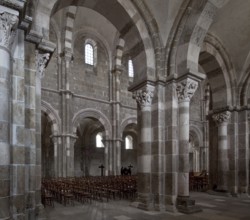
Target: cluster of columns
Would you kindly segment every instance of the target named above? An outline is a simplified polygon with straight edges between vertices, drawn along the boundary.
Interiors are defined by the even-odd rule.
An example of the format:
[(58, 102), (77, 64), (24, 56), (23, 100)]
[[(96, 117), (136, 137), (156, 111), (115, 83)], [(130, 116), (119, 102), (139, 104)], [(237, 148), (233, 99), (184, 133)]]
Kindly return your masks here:
[[(176, 203), (179, 211), (190, 213), (200, 211), (195, 205), (194, 201), (189, 199), (189, 111), (190, 101), (198, 86), (198, 80), (188, 77), (177, 80), (174, 78), (170, 79), (165, 87), (160, 84), (156, 85), (148, 83), (133, 92), (133, 98), (137, 101), (138, 107), (139, 146), (138, 155), (138, 194), (139, 208), (150, 210), (162, 210), (162, 209), (174, 211)], [(161, 133), (165, 127), (166, 134)], [(177, 108), (179, 109), (179, 117), (178, 119)]]

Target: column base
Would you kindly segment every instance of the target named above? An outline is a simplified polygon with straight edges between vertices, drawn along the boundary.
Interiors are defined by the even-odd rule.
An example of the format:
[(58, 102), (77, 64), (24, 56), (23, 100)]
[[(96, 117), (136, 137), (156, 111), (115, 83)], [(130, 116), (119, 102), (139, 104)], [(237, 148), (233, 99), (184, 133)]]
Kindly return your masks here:
[(189, 214), (200, 212), (202, 211), (201, 207), (195, 205), (195, 200), (193, 200), (188, 197), (183, 197), (179, 196), (178, 198), (177, 196), (177, 210), (182, 213)]
[(47, 218), (44, 207), (42, 204), (40, 204), (36, 206), (36, 216), (38, 220), (47, 220)]

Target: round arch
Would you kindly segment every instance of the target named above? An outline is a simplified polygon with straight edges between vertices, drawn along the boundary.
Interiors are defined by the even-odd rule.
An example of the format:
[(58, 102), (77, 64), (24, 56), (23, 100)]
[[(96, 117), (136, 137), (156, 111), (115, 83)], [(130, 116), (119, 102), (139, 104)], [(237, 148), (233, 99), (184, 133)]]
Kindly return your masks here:
[(191, 135), (197, 139), (198, 146), (202, 146), (203, 142), (203, 135), (201, 130), (200, 130), (198, 126), (191, 124), (190, 127), (190, 135)]
[(43, 100), (41, 102), (41, 111), (45, 113), (48, 117), (49, 120), (52, 124), (52, 131), (53, 135), (57, 135), (60, 134), (61, 130), (61, 120), (57, 112), (51, 105), (51, 104), (48, 103)]
[[(156, 80), (156, 61), (155, 56), (154, 45), (160, 45), (159, 38), (153, 40), (148, 29), (150, 29), (153, 34), (158, 33), (157, 29), (153, 28), (153, 26), (149, 21), (149, 24), (145, 21), (136, 7), (131, 1), (112, 0), (106, 1), (95, 1), (91, 3), (87, 1), (82, 1), (78, 0), (74, 1), (62, 0), (40, 0), (37, 4), (36, 10), (37, 10), (34, 14), (34, 23), (35, 31), (41, 34), (48, 32), (50, 17), (57, 11), (65, 7), (72, 6), (80, 6), (89, 8), (96, 11), (101, 14), (109, 20), (117, 29), (122, 35), (126, 29), (128, 24), (133, 24), (133, 30), (138, 37), (138, 39), (141, 41), (136, 43), (143, 45), (141, 52), (142, 56), (140, 56), (140, 63), (145, 58), (145, 69), (138, 68), (138, 82), (145, 79)], [(113, 13), (108, 12), (111, 7), (121, 16), (114, 17)], [(38, 22), (42, 20), (42, 23)], [(46, 38), (49, 36), (45, 36)], [(142, 65), (138, 65), (138, 67)]]
[[(213, 96), (220, 97), (220, 100), (217, 100), (217, 102), (224, 103), (225, 106), (223, 107), (230, 106), (234, 106), (237, 104), (236, 97), (236, 84), (235, 71), (232, 63), (227, 52), (219, 40), (214, 36), (210, 34), (207, 34), (204, 40), (203, 45), (201, 49), (201, 54), (204, 53), (208, 53), (210, 57), (205, 58), (210, 61), (210, 65), (213, 61), (213, 65), (216, 70), (216, 78), (211, 78), (211, 80), (208, 74), (208, 77), (209, 83), (211, 87), (213, 95)], [(221, 80), (222, 84), (220, 86), (218, 83), (218, 76)], [(225, 95), (217, 95), (217, 93), (222, 93)], [(226, 103), (223, 102), (225, 102), (225, 96), (226, 98)]]
[(90, 108), (86, 109), (83, 109), (77, 112), (74, 116), (72, 120), (73, 133), (75, 134), (80, 123), (81, 119), (88, 118), (94, 118), (98, 120), (103, 126), (105, 130), (105, 137), (106, 139), (110, 139), (112, 136), (112, 127), (110, 122), (106, 116), (101, 112), (95, 109), (91, 109)]
[(170, 42), (166, 45), (168, 46), (165, 50), (166, 56), (169, 57), (169, 61), (166, 65), (170, 67), (169, 74), (172, 75), (178, 73), (179, 76), (189, 73), (198, 74), (198, 61), (200, 52), (204, 39), (218, 9), (224, 6), (229, 0), (220, 0), (198, 1), (191, 0), (185, 5), (185, 9), (180, 11), (181, 15), (177, 15), (178, 22), (178, 26), (175, 32), (175, 36), (171, 38)]
[(135, 117), (131, 117), (124, 119), (121, 124), (120, 129), (118, 132), (119, 132), (120, 136), (121, 140), (122, 138), (123, 132), (127, 125), (132, 124), (136, 124), (137, 126), (137, 118)]

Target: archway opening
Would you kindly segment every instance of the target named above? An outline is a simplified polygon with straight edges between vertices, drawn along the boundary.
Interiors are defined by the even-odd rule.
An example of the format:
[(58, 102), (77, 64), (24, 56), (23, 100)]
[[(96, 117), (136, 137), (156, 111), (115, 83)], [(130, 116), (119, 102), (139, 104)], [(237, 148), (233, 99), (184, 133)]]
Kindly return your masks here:
[(78, 138), (75, 144), (74, 163), (75, 161), (75, 176), (101, 176), (101, 170), (100, 166), (104, 165), (104, 145), (103, 141), (104, 135), (104, 127), (98, 119), (88, 117), (81, 120), (77, 129), (77, 134)]
[(137, 136), (137, 125), (133, 123), (132, 123), (130, 124), (129, 124), (124, 128), (122, 137), (123, 141), (121, 149), (121, 167), (132, 170), (131, 171), (131, 174), (136, 174), (137, 172), (137, 152), (138, 148), (137, 147), (138, 143)]

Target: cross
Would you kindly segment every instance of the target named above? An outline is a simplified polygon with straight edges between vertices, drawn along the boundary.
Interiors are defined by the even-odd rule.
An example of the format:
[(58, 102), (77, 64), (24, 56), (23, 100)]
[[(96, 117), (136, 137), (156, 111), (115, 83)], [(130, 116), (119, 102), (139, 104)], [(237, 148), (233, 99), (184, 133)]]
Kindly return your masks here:
[(99, 167), (101, 170), (101, 176), (103, 176), (103, 171), (104, 167), (102, 163)]

